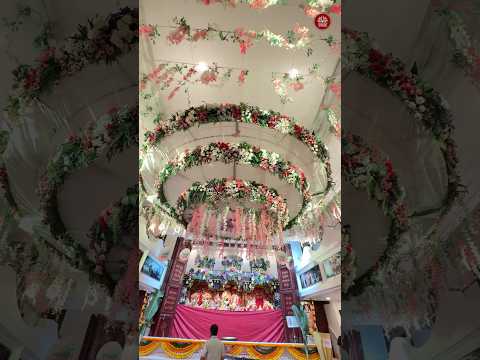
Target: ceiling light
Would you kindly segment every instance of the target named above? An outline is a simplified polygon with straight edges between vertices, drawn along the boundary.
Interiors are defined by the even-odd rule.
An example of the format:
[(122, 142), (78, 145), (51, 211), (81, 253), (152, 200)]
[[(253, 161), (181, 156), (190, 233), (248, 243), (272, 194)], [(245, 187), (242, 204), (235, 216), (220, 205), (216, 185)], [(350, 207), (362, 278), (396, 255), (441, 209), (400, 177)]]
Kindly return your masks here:
[(326, 297), (326, 300), (329, 301), (330, 301), (330, 297)]
[(200, 62), (196, 65), (195, 70), (197, 70), (199, 72), (203, 72), (209, 69), (208, 65), (204, 62)]
[(299, 74), (299, 71), (297, 69), (293, 68), (288, 72), (290, 78), (292, 79), (296, 78)]

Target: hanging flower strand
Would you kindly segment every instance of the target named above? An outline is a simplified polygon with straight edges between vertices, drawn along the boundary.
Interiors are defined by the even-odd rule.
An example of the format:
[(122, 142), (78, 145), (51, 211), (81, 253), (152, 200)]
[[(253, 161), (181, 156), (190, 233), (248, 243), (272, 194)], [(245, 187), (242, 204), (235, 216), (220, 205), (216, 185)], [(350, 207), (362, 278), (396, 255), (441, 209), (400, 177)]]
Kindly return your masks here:
[(309, 70), (307, 74), (301, 74), (296, 72), (282, 73), (272, 73), (272, 84), (275, 92), (280, 96), (280, 100), (283, 105), (289, 102), (293, 102), (293, 98), (289, 96), (289, 90), (292, 90), (296, 92), (303, 90), (308, 79), (310, 81), (316, 79), (322, 79), (328, 86), (332, 80), (328, 78), (324, 80), (320, 73), (320, 68), (319, 64), (314, 64)]
[[(253, 9), (265, 9), (271, 6), (280, 5), (287, 5), (289, 0), (197, 0), (205, 5), (221, 4), (226, 7), (230, 7), (234, 8), (240, 4), (244, 4), (248, 5)], [(303, 7), (307, 7), (316, 9), (319, 11), (326, 11), (334, 13), (340, 13), (340, 4), (337, 3), (337, 0), (305, 0), (306, 5), (300, 5)]]
[(160, 64), (149, 73), (141, 75), (140, 86), (140, 92), (144, 93), (147, 89), (148, 84), (152, 84), (159, 87), (162, 90), (170, 90), (168, 100), (172, 99), (180, 89), (184, 88), (188, 93), (188, 86), (193, 84), (200, 83), (204, 85), (221, 86), (232, 78), (233, 74), (238, 72), (237, 79), (240, 86), (245, 83), (249, 71), (244, 69), (238, 69), (225, 67), (221, 67), (214, 63), (210, 65), (205, 65), (206, 69), (200, 69), (198, 65), (183, 63), (166, 62)]
[[(337, 42), (332, 35), (322, 38), (314, 39), (310, 32), (309, 28), (298, 23), (284, 35), (274, 33), (268, 29), (260, 31), (248, 30), (242, 28), (238, 28), (232, 31), (228, 30), (222, 30), (210, 24), (205, 28), (193, 28), (189, 25), (184, 17), (180, 18), (174, 18), (175, 28), (168, 33), (166, 39), (170, 45), (177, 45), (182, 43), (183, 41), (196, 42), (203, 40), (218, 40), (239, 45), (241, 54), (246, 54), (247, 50), (257, 42), (266, 41), (270, 46), (290, 50), (306, 49), (307, 56), (309, 56), (314, 52), (310, 45), (315, 40), (323, 41), (330, 47), (334, 46)], [(153, 42), (162, 37), (161, 26), (155, 25), (147, 24), (140, 26), (139, 31), (140, 36)]]

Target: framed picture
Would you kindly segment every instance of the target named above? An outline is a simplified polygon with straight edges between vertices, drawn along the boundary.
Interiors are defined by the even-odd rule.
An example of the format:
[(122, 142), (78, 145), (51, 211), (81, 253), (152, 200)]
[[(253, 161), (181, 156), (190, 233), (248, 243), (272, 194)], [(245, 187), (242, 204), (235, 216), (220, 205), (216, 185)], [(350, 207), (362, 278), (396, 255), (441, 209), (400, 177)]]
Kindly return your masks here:
[(145, 258), (145, 260), (142, 267), (141, 272), (146, 275), (161, 283), (165, 274), (167, 266), (166, 262), (161, 262), (153, 257), (149, 255)]
[(340, 251), (323, 262), (323, 266), (327, 279), (335, 276), (341, 274), (341, 256)]
[(320, 272), (320, 267), (319, 265), (315, 265), (315, 266), (306, 271), (301, 274), (300, 275), (300, 279), (301, 287), (304, 289), (312, 286), (322, 281), (321, 270)]

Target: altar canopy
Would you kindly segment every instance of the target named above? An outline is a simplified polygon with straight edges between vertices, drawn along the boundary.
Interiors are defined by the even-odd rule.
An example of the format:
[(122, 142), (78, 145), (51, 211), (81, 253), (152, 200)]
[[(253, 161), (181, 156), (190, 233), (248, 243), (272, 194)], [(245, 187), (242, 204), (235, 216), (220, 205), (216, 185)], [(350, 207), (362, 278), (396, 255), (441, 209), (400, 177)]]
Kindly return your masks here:
[(218, 335), (220, 338), (227, 336), (234, 337), (241, 341), (270, 342), (285, 342), (285, 331), (282, 313), (280, 310), (262, 311), (238, 312), (199, 309), (181, 305), (177, 306), (173, 325), (170, 336), (177, 338), (200, 339), (208, 339), (210, 336), (210, 326), (215, 323), (219, 326), (219, 331)]

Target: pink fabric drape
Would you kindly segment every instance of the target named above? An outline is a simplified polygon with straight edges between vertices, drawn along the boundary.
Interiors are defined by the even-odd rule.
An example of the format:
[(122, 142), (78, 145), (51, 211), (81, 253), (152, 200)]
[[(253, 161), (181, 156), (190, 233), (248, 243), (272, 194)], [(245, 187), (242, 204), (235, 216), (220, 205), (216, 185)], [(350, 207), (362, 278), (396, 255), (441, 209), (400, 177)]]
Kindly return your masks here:
[(219, 326), (219, 338), (228, 336), (235, 337), (240, 341), (271, 342), (285, 342), (284, 322), (281, 310), (255, 311), (236, 312), (212, 310), (207, 310), (181, 305), (177, 305), (173, 324), (170, 336), (172, 337), (194, 339), (206, 339), (210, 338), (210, 326), (215, 323)]

